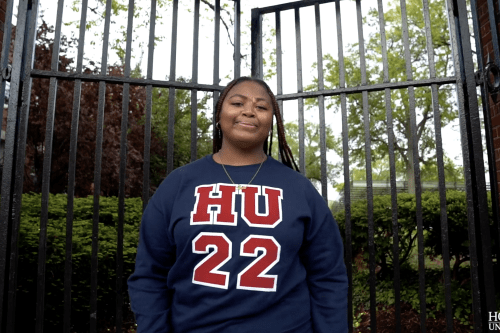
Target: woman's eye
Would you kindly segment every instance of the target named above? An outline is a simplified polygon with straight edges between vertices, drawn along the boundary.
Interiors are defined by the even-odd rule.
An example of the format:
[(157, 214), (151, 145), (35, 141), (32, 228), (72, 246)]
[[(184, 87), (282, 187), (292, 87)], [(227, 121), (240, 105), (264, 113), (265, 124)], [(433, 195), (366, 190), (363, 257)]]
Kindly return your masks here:
[(263, 110), (267, 110), (267, 107), (263, 106), (257, 106), (258, 109)]
[(233, 102), (232, 105), (237, 106), (241, 106), (244, 104), (240, 102)]

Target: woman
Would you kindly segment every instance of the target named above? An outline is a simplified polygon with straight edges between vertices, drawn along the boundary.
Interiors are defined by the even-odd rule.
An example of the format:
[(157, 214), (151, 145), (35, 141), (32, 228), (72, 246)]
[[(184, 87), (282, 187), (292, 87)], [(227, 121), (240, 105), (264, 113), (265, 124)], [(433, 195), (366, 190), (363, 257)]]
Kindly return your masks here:
[[(135, 313), (139, 332), (298, 332), (347, 332), (347, 280), (343, 256), (343, 246), (337, 225), (325, 202), (309, 181), (300, 174), (285, 139), (279, 108), (272, 92), (263, 81), (242, 77), (231, 82), (221, 94), (216, 109), (216, 135), (214, 139), (214, 154), (175, 170), (165, 179), (151, 199), (143, 215), (135, 271), (128, 281), (132, 309)], [(273, 114), (277, 121), (279, 146), (283, 164), (269, 156), (271, 149), (266, 142), (273, 129)]]

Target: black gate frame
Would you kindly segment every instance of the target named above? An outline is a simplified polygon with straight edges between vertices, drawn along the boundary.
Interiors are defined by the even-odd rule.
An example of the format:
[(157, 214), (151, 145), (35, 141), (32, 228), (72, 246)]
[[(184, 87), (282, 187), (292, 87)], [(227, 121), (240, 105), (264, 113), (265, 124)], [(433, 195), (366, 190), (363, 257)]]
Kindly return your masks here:
[[(156, 6), (156, 0), (151, 0), (151, 20), (149, 40), (147, 79), (130, 78), (131, 40), (127, 40), (124, 77), (107, 76), (107, 48), (103, 46), (101, 75), (82, 74), (87, 0), (82, 0), (82, 8), (76, 73), (58, 72), (59, 46), (64, 0), (59, 0), (51, 71), (34, 70), (33, 63), (39, 0), (20, 0), (13, 63), (8, 62), (14, 0), (8, 0), (2, 52), (0, 62), (2, 73), (0, 77), (0, 106), (4, 103), (6, 81), (10, 81), (10, 91), (3, 172), (1, 183), (0, 228), (0, 332), (14, 332), (16, 297), (18, 239), (23, 181), (24, 162), (32, 78), (50, 78), (50, 87), (42, 187), (42, 206), (39, 249), (36, 332), (43, 332), (46, 236), (48, 217), (48, 202), (52, 139), (54, 124), (55, 104), (58, 80), (75, 80), (68, 191), (64, 332), (70, 332), (71, 286), (71, 233), (72, 227), (77, 134), (82, 81), (99, 82), (99, 101), (97, 134), (92, 246), (91, 317), (90, 332), (96, 332), (97, 290), (97, 246), (99, 215), (99, 203), (104, 107), (104, 95), (106, 84), (122, 84), (124, 89), (121, 148), (118, 237), (117, 244), (117, 332), (121, 332), (122, 314), (122, 285), (123, 225), (128, 95), (130, 85), (145, 86), (147, 91), (143, 207), (149, 201), (149, 152), (151, 131), (152, 87), (169, 88), (168, 174), (173, 170), (174, 100), (175, 89), (189, 89), (192, 94), (191, 160), (196, 160), (197, 91), (213, 92), (214, 105), (222, 88), (219, 84), (219, 68), (220, 0), (215, 0), (215, 38), (213, 84), (198, 84), (198, 45), (199, 19), (194, 22), (192, 83), (175, 82), (178, 0), (173, 0), (171, 63), (169, 81), (152, 80)], [(299, 99), (299, 115), (300, 169), (304, 171), (304, 139), (303, 98), (318, 98), (320, 110), (321, 172), (322, 195), (326, 200), (326, 157), (324, 103), (324, 96), (340, 95), (341, 100), (343, 131), (348, 133), (345, 115), (347, 93), (362, 93), (365, 102), (369, 91), (385, 90), (388, 122), (392, 123), (390, 112), (390, 90), (397, 88), (407, 88), (412, 96), (414, 87), (426, 85), (432, 88), (435, 120), (440, 118), (436, 98), (438, 85), (455, 82), (457, 91), (467, 196), (474, 314), (474, 331), (480, 332), (487, 327), (487, 313), (496, 311), (491, 243), (488, 228), (488, 212), (476, 85), (481, 84), (485, 118), (491, 184), (492, 201), (498, 204), (498, 195), (487, 91), (491, 90), (487, 75), (500, 63), (500, 57), (493, 0), (488, 0), (493, 38), (495, 60), (483, 67), (480, 41), (476, 39), (479, 73), (475, 74), (467, 17), (466, 0), (447, 0), (447, 6), (456, 77), (436, 78), (432, 63), (429, 80), (412, 81), (407, 33), (405, 41), (408, 81), (396, 84), (389, 82), (386, 56), (384, 60), (384, 84), (346, 88), (344, 74), (341, 70), (341, 88), (333, 90), (324, 90), (322, 72), (321, 31), (319, 21), (319, 5), (335, 0), (309, 0), (252, 10), (252, 77), (262, 77), (262, 14), (276, 13), (278, 101)], [(298, 76), (298, 93), (283, 95), (282, 87), (280, 11), (295, 9), (297, 35), (300, 36), (299, 7), (315, 6), (318, 53), (318, 67), (319, 91), (307, 92), (302, 91), (302, 78)], [(446, 202), (441, 137), (437, 135), (439, 187), (441, 202), (443, 257), (445, 265), (445, 283), (447, 331), (452, 332), (451, 298), (446, 213)], [(373, 217), (369, 209), (369, 229), (371, 322), (372, 330), (376, 331), (376, 310)], [(347, 137), (344, 137), (345, 202), (347, 227), (345, 244), (350, 244), (350, 191)], [(240, 77), (240, 0), (234, 0), (235, 35), (234, 77)], [(418, 158), (414, 158), (416, 172), (417, 218), (419, 238), (419, 261), (423, 268), (423, 246), (422, 223)], [(394, 152), (390, 147), (391, 182), (393, 217), (393, 226), (397, 232), (397, 212)], [(366, 153), (368, 207), (373, 204), (370, 149)], [(425, 273), (420, 269), (421, 324), (425, 323)], [(395, 280), (397, 331), (401, 331), (399, 299), (399, 270), (396, 268)], [(111, 1), (107, 0), (103, 45), (108, 45), (108, 34), (110, 25)], [(476, 0), (471, 0), (474, 33), (479, 36)], [(425, 15), (429, 59), (433, 59), (429, 18)], [(350, 246), (346, 246), (346, 261), (350, 281), (352, 281), (352, 255)], [(336, 0), (337, 37), (342, 46), (339, 0)], [(132, 31), (134, 0), (129, 0), (128, 35)], [(301, 71), (300, 38), (297, 38), (297, 70)], [(349, 323), (352, 331), (352, 289), (349, 293)], [(200, 0), (194, 0), (194, 17), (199, 17)], [(411, 106), (412, 131), (415, 131), (415, 105)], [(368, 128), (368, 105), (364, 102), (365, 128)], [(358, 22), (358, 34), (361, 30), (360, 46), (363, 51), (362, 24)], [(498, 226), (498, 206), (494, 204), (494, 219)], [(395, 231), (394, 253), (397, 253), (398, 235)], [(389, 146), (393, 145), (393, 136), (388, 128)], [(360, 15), (361, 1), (357, 0), (358, 20)], [(365, 135), (366, 146), (370, 148), (370, 136)], [(378, 0), (379, 12), (383, 12), (382, 0)], [(424, 8), (428, 11), (428, 0), (423, 0)], [(339, 60), (343, 61), (342, 51), (339, 47)], [(385, 36), (382, 32), (382, 46), (385, 47)], [(405, 8), (405, 0), (401, 0), (401, 9)], [(365, 67), (362, 55), (362, 74)], [(381, 32), (384, 23), (381, 15)], [(426, 325), (421, 325), (422, 333)]]

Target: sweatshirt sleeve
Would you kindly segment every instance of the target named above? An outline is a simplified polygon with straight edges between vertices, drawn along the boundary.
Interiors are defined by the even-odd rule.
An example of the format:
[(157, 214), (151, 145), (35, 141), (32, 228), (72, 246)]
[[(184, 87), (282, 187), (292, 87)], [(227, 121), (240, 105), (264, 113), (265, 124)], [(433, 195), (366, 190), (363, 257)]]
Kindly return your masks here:
[(343, 245), (338, 226), (323, 198), (314, 189), (315, 194), (308, 197), (311, 210), (311, 220), (306, 227), (302, 257), (307, 273), (307, 281), (310, 293), (311, 315), (314, 333), (348, 332), (347, 323), (347, 298), (348, 282), (343, 255)]
[[(167, 277), (170, 269), (174, 263), (176, 258), (175, 243), (169, 234), (168, 227), (172, 205), (175, 195), (172, 191), (165, 191), (165, 185), (160, 187), (151, 199), (143, 214), (140, 229), (139, 242), (136, 259), (135, 270), (128, 280), (128, 287), (132, 310), (135, 315), (138, 333), (165, 333), (171, 331), (169, 315), (171, 300), (171, 295), (167, 287)], [(166, 186), (173, 190), (179, 188), (176, 186)]]

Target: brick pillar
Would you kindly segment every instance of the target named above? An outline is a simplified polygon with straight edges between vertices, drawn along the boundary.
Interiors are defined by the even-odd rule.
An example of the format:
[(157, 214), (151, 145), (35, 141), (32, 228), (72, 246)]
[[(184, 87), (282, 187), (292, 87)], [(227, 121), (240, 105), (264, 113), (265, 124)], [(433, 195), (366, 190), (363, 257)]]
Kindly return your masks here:
[[(487, 0), (477, 0), (477, 14), (479, 18), (480, 36), (479, 35), (481, 41), (483, 56), (483, 65), (487, 65), (488, 55), (493, 62), (495, 58), (493, 51), (492, 37), (489, 18)], [(500, 93), (496, 97), (496, 102), (488, 95), (490, 108), (493, 138), (495, 154), (495, 161), (497, 172), (497, 180), (498, 182), (497, 187), (500, 193)], [(497, 18), (497, 35), (500, 36), (500, 19), (498, 7), (498, 0), (493, 0), (495, 11), (495, 15)]]

